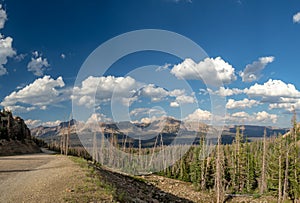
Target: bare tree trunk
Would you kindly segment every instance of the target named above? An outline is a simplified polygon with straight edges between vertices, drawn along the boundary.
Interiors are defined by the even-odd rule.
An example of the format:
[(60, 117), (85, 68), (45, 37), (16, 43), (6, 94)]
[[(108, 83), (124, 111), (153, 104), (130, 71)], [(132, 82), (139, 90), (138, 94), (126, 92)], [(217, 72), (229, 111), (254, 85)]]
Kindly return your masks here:
[(205, 175), (206, 173), (206, 167), (205, 169), (206, 163), (205, 165), (206, 157), (206, 141), (204, 135), (202, 135), (202, 140), (201, 155), (202, 162), (201, 163), (201, 190), (204, 190), (206, 183)]
[(156, 136), (156, 138), (152, 151), (151, 160), (150, 158), (149, 165), (147, 166), (151, 167), (153, 159), (154, 156), (157, 143), (159, 134)]
[(9, 139), (12, 135), (10, 134), (12, 134), (11, 131), (11, 120), (10, 122), (11, 118), (11, 114), (9, 112), (8, 114), (8, 118), (7, 131)]
[(216, 174), (215, 183), (217, 199), (217, 203), (223, 202), (222, 201), (222, 188), (221, 190), (222, 185), (222, 181), (221, 166), (221, 156), (220, 151), (221, 139), (221, 135), (219, 135), (218, 138), (217, 151), (216, 168)]
[(279, 169), (278, 174), (279, 172), (278, 183), (278, 203), (281, 203), (282, 195), (282, 182), (281, 178), (283, 177), (281, 177), (282, 173), (281, 175), (282, 171), (282, 165), (281, 161), (282, 157), (282, 142), (280, 137), (279, 144), (279, 150), (278, 165)]
[(105, 155), (106, 155), (104, 149), (105, 151), (105, 139), (104, 141), (105, 137), (104, 132), (102, 132), (101, 135), (101, 139), (100, 150), (99, 150), (100, 152), (99, 157), (101, 165), (105, 164), (104, 163), (104, 161)]
[(64, 132), (61, 136), (61, 154), (63, 155), (65, 152), (65, 136)]
[(98, 161), (98, 160), (97, 153), (98, 155), (97, 150), (98, 152), (97, 147), (97, 139), (96, 132), (94, 132), (93, 141), (93, 153), (92, 157), (93, 161)]
[(70, 124), (70, 120), (69, 119), (68, 129), (66, 137), (65, 150), (65, 155), (68, 155), (69, 144), (70, 140), (70, 126), (71, 128)]
[(287, 196), (288, 182), (288, 175), (289, 159), (289, 152), (288, 143), (286, 139), (286, 157), (285, 170), (283, 190), (283, 197), (282, 199), (283, 201), (286, 200)]
[(267, 187), (266, 182), (266, 127), (264, 130), (263, 148), (262, 167), (261, 178), (260, 194), (263, 194), (266, 190)]
[(292, 130), (294, 141), (294, 154), (293, 152), (294, 165), (293, 169), (294, 175), (294, 179), (296, 183), (295, 185), (298, 185), (298, 181), (297, 168), (297, 160), (298, 156), (297, 143), (297, 120), (296, 120), (297, 118), (296, 111), (293, 105), (293, 111), (292, 126), (293, 126)]

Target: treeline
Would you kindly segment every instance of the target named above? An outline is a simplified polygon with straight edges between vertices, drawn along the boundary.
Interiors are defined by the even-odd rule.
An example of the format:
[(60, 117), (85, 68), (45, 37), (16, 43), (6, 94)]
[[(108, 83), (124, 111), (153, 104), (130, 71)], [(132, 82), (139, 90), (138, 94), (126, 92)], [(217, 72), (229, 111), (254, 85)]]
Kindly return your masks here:
[[(220, 138), (217, 144), (210, 153), (211, 146), (207, 145), (205, 135), (201, 135), (200, 145), (194, 146), (175, 164), (160, 172), (161, 175), (186, 181), (192, 182), (197, 190), (216, 193), (217, 202), (223, 202), (226, 194), (249, 194), (268, 195), (277, 196), (278, 202), (282, 202), (288, 199), (295, 201), (300, 201), (300, 180), (299, 131), (296, 121), (296, 115), (294, 112), (291, 131), (285, 136), (280, 135), (270, 138), (266, 138), (266, 131), (262, 140), (249, 143), (243, 133), (243, 129), (237, 128), (236, 136), (232, 145), (221, 145)], [(206, 152), (210, 152), (208, 156)]]

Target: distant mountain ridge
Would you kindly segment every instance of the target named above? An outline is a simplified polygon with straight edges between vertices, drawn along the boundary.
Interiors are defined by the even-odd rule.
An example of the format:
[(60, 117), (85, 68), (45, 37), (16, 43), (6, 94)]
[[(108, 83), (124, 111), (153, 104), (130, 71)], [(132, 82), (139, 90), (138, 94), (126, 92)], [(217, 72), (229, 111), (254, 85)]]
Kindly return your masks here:
[[(30, 130), (32, 135), (41, 138), (48, 142), (51, 140), (57, 140), (58, 142), (60, 136), (68, 132), (68, 127), (70, 124), (70, 132), (74, 140), (77, 139), (78, 142), (77, 132), (88, 135), (95, 131), (95, 128), (100, 134), (100, 131), (107, 137), (114, 135), (120, 139), (124, 138), (125, 134), (130, 138), (133, 145), (139, 137), (150, 142), (154, 142), (155, 138), (158, 134), (162, 134), (164, 139), (164, 143), (168, 144), (174, 140), (176, 136), (180, 135), (184, 139), (195, 138), (196, 134), (195, 144), (199, 143), (199, 133), (206, 133), (210, 130), (212, 134), (217, 130), (204, 123), (192, 122), (185, 122), (169, 117), (165, 117), (165, 119), (160, 119), (156, 120), (151, 123), (133, 123), (129, 121), (113, 122), (99, 122), (99, 126), (95, 126), (91, 123), (81, 123), (73, 119), (70, 121), (60, 123), (58, 126), (48, 127), (39, 126)], [(252, 141), (263, 137), (265, 127), (268, 137), (280, 134), (279, 133), (283, 134), (287, 133), (289, 129), (266, 126), (244, 125), (243, 133), (246, 138)], [(230, 125), (224, 127), (222, 134), (222, 142), (225, 144), (230, 144), (234, 139), (236, 131), (236, 127), (241, 125)]]

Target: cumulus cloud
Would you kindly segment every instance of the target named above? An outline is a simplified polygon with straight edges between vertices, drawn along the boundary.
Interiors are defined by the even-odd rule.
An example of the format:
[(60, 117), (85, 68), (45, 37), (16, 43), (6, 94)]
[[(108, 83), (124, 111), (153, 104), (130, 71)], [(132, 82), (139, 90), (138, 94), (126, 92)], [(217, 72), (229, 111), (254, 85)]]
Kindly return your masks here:
[(105, 103), (110, 102), (112, 98), (116, 101), (120, 101), (124, 106), (130, 106), (132, 102), (144, 97), (145, 98), (149, 98), (152, 102), (156, 102), (165, 101), (169, 98), (175, 98), (175, 102), (179, 104), (189, 103), (193, 103), (196, 101), (193, 94), (189, 95), (183, 90), (179, 89), (169, 90), (157, 86), (153, 84), (144, 84), (140, 82), (129, 76), (125, 77), (104, 76), (100, 77), (95, 77), (91, 76), (81, 82), (81, 85), (74, 87), (73, 91), (73, 95), (71, 97), (77, 105), (83, 105), (89, 108), (93, 108), (93, 105), (98, 106)]
[(209, 121), (211, 119), (212, 115), (209, 111), (203, 110), (199, 108), (200, 109), (197, 109), (192, 113), (187, 116), (184, 120), (191, 121)]
[(6, 96), (0, 104), (12, 110), (17, 111), (23, 111), (25, 112), (37, 109), (45, 110), (49, 105), (53, 105), (67, 99), (66, 95), (64, 95), (60, 88), (64, 87), (65, 85), (64, 81), (63, 81), (62, 77), (58, 77), (56, 80), (47, 75), (42, 78), (38, 78), (32, 83), (17, 91), (12, 92), (10, 95)]
[(171, 70), (171, 73), (175, 75), (178, 79), (195, 80), (201, 80), (205, 82), (206, 84), (216, 86), (220, 86), (222, 81), (222, 83), (224, 83), (228, 84), (235, 80), (236, 80), (235, 69), (228, 63), (224, 61), (221, 57), (216, 57), (218, 58), (207, 58), (197, 64), (193, 60), (188, 58), (183, 61), (183, 62), (179, 64), (174, 66)]
[(241, 109), (250, 108), (254, 106), (257, 106), (259, 103), (259, 101), (254, 100), (250, 100), (246, 98), (242, 99), (244, 100), (239, 100), (237, 101), (233, 99), (229, 99), (226, 105), (226, 108), (229, 109)]
[(278, 122), (277, 121), (277, 115), (273, 114), (270, 114), (265, 111), (262, 111), (255, 114), (256, 117), (255, 117), (257, 121), (261, 121), (263, 122), (269, 120), (270, 120), (274, 123)]
[(244, 71), (240, 71), (239, 74), (242, 78), (242, 81), (245, 82), (252, 82), (258, 80), (262, 75), (261, 76), (261, 72), (266, 66), (266, 65), (274, 61), (275, 57), (271, 56), (267, 56), (269, 57), (262, 57), (257, 61), (255, 61), (251, 64), (246, 65)]
[(36, 50), (34, 53), (33, 51), (33, 56), (27, 66), (27, 70), (31, 72), (35, 75), (38, 76), (42, 76), (47, 67), (51, 66), (50, 65), (48, 62), (47, 58), (42, 58), (42, 57)]
[(7, 16), (6, 11), (2, 8), (2, 4), (0, 4), (0, 29), (4, 28), (4, 25), (7, 20)]
[(221, 87), (220, 86), (219, 90), (214, 91), (208, 88), (207, 90), (210, 94), (214, 94), (224, 97), (235, 95), (236, 95), (240, 94), (244, 92), (244, 90), (236, 88), (231, 88), (233, 89)]
[(300, 12), (299, 12), (294, 15), (293, 16), (293, 22), (296, 23), (300, 23)]
[(294, 97), (300, 97), (300, 93), (295, 87), (293, 84), (287, 84), (280, 80), (273, 80), (271, 79), (262, 85), (258, 84), (257, 83), (252, 86), (249, 88), (244, 89), (244, 93), (245, 93), (251, 97), (262, 97), (264, 101), (268, 102), (273, 101), (277, 101), (281, 97), (293, 98)]
[(249, 124), (270, 123), (268, 122), (276, 123), (278, 118), (278, 116), (274, 114), (267, 113), (266, 111), (263, 111), (255, 113), (255, 112), (250, 115), (246, 112), (242, 111), (240, 112), (236, 112), (232, 114), (227, 115), (227, 121), (237, 123), (245, 123), (245, 122)]
[(23, 60), (24, 60), (27, 55), (28, 54), (21, 54), (23, 53), (16, 55), (14, 59), (19, 62)]
[(247, 113), (243, 111), (239, 112), (236, 112), (231, 115), (231, 117), (238, 118), (238, 119), (245, 118), (243, 119), (247, 118), (250, 118), (250, 115)]
[(93, 107), (93, 105), (98, 105), (102, 103), (110, 101), (113, 95), (116, 99), (125, 98), (131, 98), (135, 93), (138, 86), (138, 82), (133, 78), (128, 76), (126, 77), (117, 77), (111, 76), (103, 77), (97, 77), (91, 76), (86, 79), (82, 81), (81, 85), (73, 88), (73, 93), (72, 98), (75, 103), (79, 105), (84, 105), (89, 108)]
[(166, 114), (166, 113), (163, 109), (153, 108), (136, 108), (131, 111), (130, 110), (130, 115), (136, 117), (148, 115), (150, 117), (155, 116), (162, 117), (160, 116), (165, 116)]
[(10, 37), (4, 37), (4, 36), (0, 34), (0, 76), (7, 74), (8, 72), (6, 68), (3, 66), (6, 64), (9, 57), (13, 57), (16, 53), (14, 49), (13, 50), (12, 45), (13, 39)]
[(179, 107), (180, 106), (179, 103), (178, 103), (175, 101), (170, 103), (170, 107)]
[(281, 98), (279, 102), (275, 103), (273, 103), (269, 104), (269, 109), (284, 109), (290, 112), (291, 112), (295, 109), (300, 109), (300, 100), (299, 98), (295, 99), (297, 98)]
[(150, 84), (141, 89), (141, 90), (140, 94), (144, 96), (150, 97), (152, 102), (156, 102), (160, 101), (164, 98), (168, 96), (168, 94), (169, 94), (167, 90), (163, 88), (155, 86), (154, 84)]
[(167, 115), (167, 114), (164, 110), (159, 108), (154, 107), (152, 108), (136, 108), (131, 111), (130, 110), (131, 121), (134, 123), (141, 123), (139, 122), (146, 123), (150, 123), (153, 121), (160, 120), (166, 117)]
[(172, 65), (170, 64), (166, 64), (162, 66), (160, 66), (154, 71), (159, 72), (163, 71), (168, 70), (168, 68)]
[(63, 53), (59, 56), (63, 59), (67, 58), (65, 57), (67, 56)]

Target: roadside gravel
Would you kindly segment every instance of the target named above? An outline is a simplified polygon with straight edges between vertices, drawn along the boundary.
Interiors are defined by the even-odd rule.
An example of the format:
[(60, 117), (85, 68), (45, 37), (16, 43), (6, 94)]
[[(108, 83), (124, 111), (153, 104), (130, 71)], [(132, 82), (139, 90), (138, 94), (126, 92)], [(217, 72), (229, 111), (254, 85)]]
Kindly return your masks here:
[(0, 202), (33, 202), (31, 203), (38, 202), (38, 203), (45, 202), (66, 202), (65, 200), (71, 197), (77, 186), (84, 184), (86, 177), (86, 172), (77, 164), (76, 164), (67, 157), (59, 155), (42, 154), (37, 154), (14, 156), (0, 157)]

